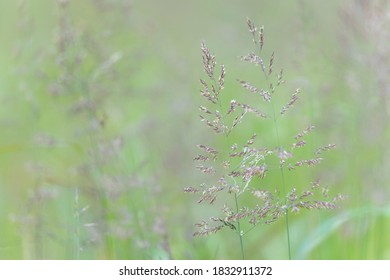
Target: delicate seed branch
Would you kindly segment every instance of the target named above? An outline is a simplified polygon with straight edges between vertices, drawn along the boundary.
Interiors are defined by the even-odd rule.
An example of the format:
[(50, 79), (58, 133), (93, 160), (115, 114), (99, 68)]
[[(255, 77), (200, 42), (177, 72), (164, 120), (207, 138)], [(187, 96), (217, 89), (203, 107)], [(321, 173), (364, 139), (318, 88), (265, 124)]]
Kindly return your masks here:
[(298, 99), (298, 95), (300, 91), (300, 89), (297, 89), (292, 95), (288, 103), (284, 106), (283, 107), (280, 113), (282, 115), (284, 115), (287, 111), (287, 110), (291, 108)]
[(315, 128), (313, 125), (309, 125), (307, 128), (294, 137), (297, 140), (303, 137), (310, 132)]

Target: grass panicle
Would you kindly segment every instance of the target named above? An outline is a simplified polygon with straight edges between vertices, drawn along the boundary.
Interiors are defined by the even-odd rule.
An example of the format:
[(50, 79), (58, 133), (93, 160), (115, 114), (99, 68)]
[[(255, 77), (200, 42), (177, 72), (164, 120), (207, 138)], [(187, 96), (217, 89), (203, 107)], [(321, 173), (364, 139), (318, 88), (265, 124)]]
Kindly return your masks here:
[[(185, 188), (185, 192), (199, 195), (198, 203), (207, 203), (219, 206), (218, 199), (222, 200), (221, 212), (218, 217), (213, 216), (208, 219), (196, 224), (196, 231), (193, 236), (207, 236), (225, 229), (234, 232), (239, 237), (242, 259), (245, 254), (243, 239), (246, 234), (259, 225), (273, 223), (285, 216), (286, 220), (289, 258), (291, 258), (290, 237), (288, 215), (292, 213), (298, 213), (302, 210), (325, 209), (335, 209), (344, 196), (340, 195), (329, 197), (328, 192), (321, 188), (319, 179), (306, 188), (293, 186), (285, 178), (285, 172), (296, 172), (296, 169), (307, 166), (315, 166), (323, 162), (322, 154), (334, 148), (336, 144), (328, 144), (315, 150), (311, 159), (297, 158), (294, 154), (297, 149), (304, 149), (307, 143), (306, 135), (314, 130), (314, 126), (310, 125), (289, 139), (281, 139), (279, 133), (280, 128), (279, 119), (286, 116), (299, 99), (300, 91), (299, 87), (293, 92), (285, 105), (280, 108), (280, 114), (276, 114), (274, 98), (278, 98), (281, 93), (275, 94), (284, 83), (282, 69), (275, 74), (275, 64), (276, 56), (274, 51), (268, 59), (262, 55), (264, 44), (264, 27), (257, 28), (252, 20), (248, 19), (247, 24), (255, 46), (255, 50), (246, 55), (241, 56), (242, 61), (251, 63), (259, 67), (264, 80), (256, 83), (239, 78), (236, 79), (245, 91), (258, 97), (259, 101), (253, 104), (246, 103), (245, 96), (238, 95), (229, 101), (223, 93), (226, 74), (225, 66), (221, 65), (219, 72), (215, 55), (211, 53), (205, 42), (201, 43), (203, 67), (208, 79), (200, 79), (201, 88), (200, 93), (205, 103), (199, 106), (201, 121), (228, 144), (212, 147), (202, 144), (198, 145), (200, 152), (194, 159), (197, 163), (196, 169), (209, 176), (210, 180), (199, 185)], [(261, 121), (272, 121), (275, 131), (275, 137), (272, 144), (265, 146), (259, 145), (258, 136), (269, 132), (253, 131), (252, 136), (240, 145), (231, 141), (236, 128), (245, 121), (248, 113), (253, 115)], [(278, 183), (272, 187), (264, 182), (267, 176), (272, 176)], [(281, 143), (290, 143), (285, 145), (289, 149), (284, 149)], [(275, 158), (279, 165), (276, 169), (274, 166)], [(269, 84), (266, 88), (258, 86), (262, 84)], [(283, 186), (280, 192), (279, 185)]]

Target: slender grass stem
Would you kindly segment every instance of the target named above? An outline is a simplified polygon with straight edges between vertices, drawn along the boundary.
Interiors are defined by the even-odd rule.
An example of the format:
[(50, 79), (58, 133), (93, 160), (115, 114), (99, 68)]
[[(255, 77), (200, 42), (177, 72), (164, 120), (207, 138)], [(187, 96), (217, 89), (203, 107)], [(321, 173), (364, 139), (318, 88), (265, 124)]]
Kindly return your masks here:
[[(253, 36), (253, 40), (255, 44), (258, 48), (257, 52), (259, 57), (261, 57), (261, 55), (263, 44), (263, 29), (260, 30), (260, 37), (258, 41), (255, 36), (255, 32), (254, 34), (255, 27), (252, 22), (248, 19), (247, 23)], [(273, 118), (275, 135), (277, 144), (279, 150), (281, 147), (279, 133), (277, 120), (273, 98), (271, 98), (270, 101), (272, 109)], [(290, 237), (289, 222), (289, 218), (288, 207), (285, 211), (286, 233), (287, 238), (288, 256), (291, 261), (291, 248)], [(282, 165), (280, 165), (281, 178), (282, 184), (282, 193), (285, 198), (285, 203), (287, 206), (287, 202), (284, 171)], [(262, 71), (264, 75), (266, 81), (269, 82), (274, 55), (273, 53), (269, 64), (270, 70), (268, 74), (263, 64), (262, 65)], [(270, 93), (274, 93), (274, 89), (270, 84)]]
[[(241, 225), (239, 219), (237, 222), (237, 231), (239, 238), (240, 247), (241, 257), (244, 261), (245, 257), (243, 242), (243, 235), (241, 232)], [(226, 142), (226, 150), (229, 150), (229, 135), (231, 131), (232, 130), (227, 130), (229, 131), (224, 131), (225, 138)], [(239, 206), (238, 199), (239, 193), (235, 193), (234, 198), (235, 199), (236, 213), (240, 212), (239, 211)], [(218, 84), (214, 77), (212, 80), (214, 83), (214, 87), (217, 89), (218, 93), (219, 94), (220, 94)], [(219, 99), (218, 100), (217, 104), (219, 107), (221, 111), (222, 109), (222, 105)], [(222, 114), (223, 122), (224, 124), (226, 115), (225, 113)], [(248, 186), (246, 185), (244, 188), (245, 188)]]
[[(288, 246), (288, 250), (289, 260), (291, 260), (292, 259), (291, 254), (291, 246), (290, 237), (289, 220), (289, 215), (288, 208), (286, 208), (285, 212), (286, 216), (285, 214), (286, 220), (285, 218), (286, 228), (287, 242)], [(284, 171), (283, 167), (280, 168), (282, 179), (283, 192), (285, 197), (285, 201), (287, 202), (286, 191), (285, 186)]]
[[(245, 259), (244, 249), (243, 242), (243, 235), (241, 233), (241, 228), (240, 221), (237, 221), (237, 231), (239, 238), (240, 246), (241, 256), (244, 261)], [(235, 194), (235, 198), (236, 212), (240, 211), (239, 210), (238, 199), (237, 193)]]
[[(290, 230), (289, 227), (289, 214), (288, 209), (286, 206), (285, 213), (286, 235), (287, 239), (287, 243), (289, 260), (292, 260), (291, 253)], [(273, 113), (273, 118), (275, 130), (275, 133), (278, 145), (278, 148), (281, 148), (280, 141), (278, 126), (276, 115), (276, 114), (273, 101), (271, 100), (272, 109)], [(284, 169), (282, 165), (281, 164), (279, 170), (280, 168), (282, 183), (282, 193), (285, 199), (285, 202), (287, 206), (287, 196), (285, 182)]]

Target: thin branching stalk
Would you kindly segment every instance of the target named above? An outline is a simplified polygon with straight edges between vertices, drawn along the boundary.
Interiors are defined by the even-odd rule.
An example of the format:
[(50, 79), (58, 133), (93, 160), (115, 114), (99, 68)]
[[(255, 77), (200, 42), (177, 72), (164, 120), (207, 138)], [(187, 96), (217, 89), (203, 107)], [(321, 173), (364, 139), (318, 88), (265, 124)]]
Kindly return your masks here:
[[(291, 244), (290, 239), (289, 218), (289, 212), (287, 207), (286, 207), (285, 211), (285, 215), (286, 235), (287, 243), (288, 255), (290, 261), (291, 259)], [(274, 128), (275, 134), (276, 142), (278, 146), (278, 149), (282, 149), (279, 135), (279, 131), (277, 119), (275, 109), (274, 103), (271, 99), (271, 104), (273, 115)], [(286, 206), (288, 203), (286, 187), (284, 172), (284, 167), (285, 166), (281, 165), (279, 167), (282, 184), (282, 194), (285, 199), (284, 200)]]

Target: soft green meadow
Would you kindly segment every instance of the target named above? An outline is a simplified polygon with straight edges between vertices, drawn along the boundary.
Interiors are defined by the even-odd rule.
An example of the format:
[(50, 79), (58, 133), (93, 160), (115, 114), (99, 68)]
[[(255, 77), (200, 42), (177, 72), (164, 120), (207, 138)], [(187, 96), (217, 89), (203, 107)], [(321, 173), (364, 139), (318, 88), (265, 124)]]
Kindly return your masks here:
[[(0, 223), (0, 259), (241, 259), (267, 259), (390, 259), (390, 126), (390, 49), (389, 45), (390, 7), (388, 1), (311, 1), (305, 0), (283, 1), (248, 0), (242, 1), (149, 1), (103, 0), (95, 1), (49, 0), (0, 1)], [(226, 153), (234, 143), (245, 144), (253, 134), (273, 152), (287, 148), (274, 141), (275, 122), (247, 115), (226, 141), (201, 122), (199, 107), (206, 104), (199, 79), (206, 79), (200, 43), (204, 41), (216, 59), (216, 76), (220, 74), (220, 63), (225, 66), (224, 89), (220, 92), (221, 106), (229, 109), (231, 100), (240, 100), (253, 107), (261, 106), (236, 79), (240, 79), (268, 88), (268, 81), (261, 80), (261, 68), (239, 59), (253, 50), (252, 36), (246, 23), (248, 17), (259, 27), (264, 25), (264, 48), (261, 55), (267, 68), (273, 52), (274, 77), (283, 69), (284, 85), (274, 93), (286, 96), (274, 104), (278, 109), (287, 103), (291, 94), (300, 87), (299, 98), (278, 125), (278, 135), (280, 143), (290, 143), (298, 133), (310, 125), (315, 125), (315, 132), (307, 134), (305, 150), (293, 150), (294, 157), (309, 158), (317, 148), (335, 143), (336, 148), (326, 152), (319, 164), (304, 167), (298, 174), (285, 168), (282, 174), (288, 190), (278, 193), (286, 202), (293, 186), (300, 193), (320, 177), (320, 192), (331, 197), (341, 194), (347, 198), (338, 202), (335, 209), (302, 209), (295, 211), (278, 212), (278, 219), (269, 224), (258, 223), (254, 228), (232, 217), (220, 220), (223, 205), (235, 205), (231, 195), (226, 192), (213, 203), (197, 203), (201, 194), (191, 194), (183, 190), (204, 183), (213, 187), (217, 179), (197, 171), (198, 145), (207, 145)], [(272, 175), (254, 177), (248, 190), (266, 190), (271, 193), (283, 189), (278, 159), (266, 164)], [(197, 236), (197, 224), (211, 222), (220, 227), (216, 233)], [(249, 198), (243, 198), (240, 207), (254, 202)], [(241, 229), (251, 229), (240, 238)], [(243, 212), (237, 207), (235, 214)]]

